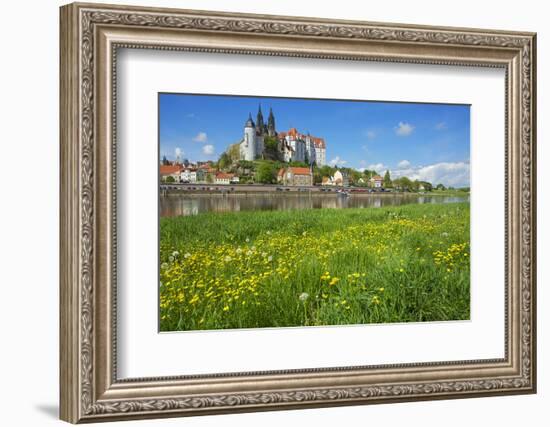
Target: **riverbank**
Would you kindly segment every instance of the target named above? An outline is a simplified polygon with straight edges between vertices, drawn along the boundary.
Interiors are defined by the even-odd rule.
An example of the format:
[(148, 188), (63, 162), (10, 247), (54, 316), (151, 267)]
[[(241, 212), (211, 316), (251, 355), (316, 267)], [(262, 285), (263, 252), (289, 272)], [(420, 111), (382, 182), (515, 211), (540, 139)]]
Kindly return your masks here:
[(355, 195), (368, 194), (388, 195), (389, 194), (415, 194), (438, 195), (457, 195), (468, 196), (469, 192), (454, 190), (436, 190), (429, 192), (420, 192), (398, 191), (391, 189), (376, 189), (365, 187), (349, 187), (327, 186), (314, 185), (310, 186), (289, 186), (274, 184), (216, 184), (212, 183), (208, 184), (204, 183), (164, 183), (159, 186), (159, 191), (162, 196), (178, 195), (191, 193), (194, 194), (241, 194), (254, 193), (258, 194), (267, 193), (301, 193), (305, 192), (318, 193), (336, 193), (342, 190)]
[(227, 193), (199, 193), (190, 194), (179, 194), (159, 198), (159, 211), (161, 217), (196, 215), (211, 212), (224, 212), (263, 211), (315, 209), (325, 209), (376, 208), (414, 204), (428, 204), (469, 202), (468, 195), (453, 196), (409, 193), (365, 193), (346, 195), (333, 193), (311, 192)]
[(375, 209), (311, 209), (286, 211), (240, 212), (219, 214), (211, 213), (183, 217), (161, 218), (160, 225), (161, 268), (160, 309), (161, 331), (209, 329), (335, 325), (398, 322), (460, 320), (469, 318), (469, 203), (412, 205)]

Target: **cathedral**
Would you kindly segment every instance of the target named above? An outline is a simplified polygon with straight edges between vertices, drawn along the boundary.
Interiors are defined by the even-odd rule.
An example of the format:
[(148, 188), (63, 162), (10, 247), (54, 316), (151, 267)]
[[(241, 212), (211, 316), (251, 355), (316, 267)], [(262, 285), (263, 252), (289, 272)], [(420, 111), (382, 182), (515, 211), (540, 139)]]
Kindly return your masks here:
[(305, 134), (298, 132), (296, 128), (292, 128), (287, 132), (277, 132), (275, 125), (275, 118), (271, 107), (268, 118), (267, 123), (264, 122), (261, 106), (259, 106), (255, 124), (250, 113), (244, 127), (244, 136), (239, 146), (240, 159), (250, 161), (263, 158), (265, 146), (264, 141), (266, 136), (273, 137), (277, 139), (277, 152), (279, 159), (286, 162), (297, 161), (322, 166), (326, 164), (326, 145), (324, 139), (312, 136), (309, 133)]

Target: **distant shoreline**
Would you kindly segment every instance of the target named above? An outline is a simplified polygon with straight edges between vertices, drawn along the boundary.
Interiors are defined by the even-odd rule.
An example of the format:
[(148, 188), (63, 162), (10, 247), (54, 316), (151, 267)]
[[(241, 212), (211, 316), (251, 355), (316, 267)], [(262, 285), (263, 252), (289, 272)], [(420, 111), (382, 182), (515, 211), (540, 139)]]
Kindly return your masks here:
[(282, 194), (298, 194), (308, 193), (329, 194), (337, 194), (337, 192), (343, 190), (355, 196), (392, 196), (400, 195), (405, 196), (409, 195), (413, 196), (469, 196), (471, 192), (459, 191), (453, 191), (409, 192), (387, 190), (383, 191), (359, 187), (313, 186), (287, 186), (272, 184), (191, 184), (172, 183), (168, 184), (161, 184), (159, 188), (161, 196), (166, 196), (186, 194), (199, 194), (213, 195), (218, 194), (222, 195), (227, 194), (263, 194), (267, 193)]

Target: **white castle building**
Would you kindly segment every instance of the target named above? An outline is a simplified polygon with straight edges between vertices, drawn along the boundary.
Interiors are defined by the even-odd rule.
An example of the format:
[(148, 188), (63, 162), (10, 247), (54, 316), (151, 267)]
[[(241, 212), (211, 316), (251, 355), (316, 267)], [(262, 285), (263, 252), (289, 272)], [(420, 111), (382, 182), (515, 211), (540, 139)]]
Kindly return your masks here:
[(260, 106), (258, 111), (256, 124), (254, 122), (250, 113), (244, 127), (244, 135), (239, 147), (240, 159), (251, 161), (262, 157), (265, 149), (264, 140), (266, 136), (275, 137), (277, 141), (277, 149), (279, 158), (285, 162), (296, 161), (304, 162), (321, 166), (326, 165), (326, 145), (324, 139), (301, 133), (296, 128), (292, 128), (287, 132), (276, 132), (274, 115), (271, 109), (269, 115), (267, 124), (264, 124), (262, 111)]
[(314, 163), (319, 166), (324, 166), (326, 163), (326, 145), (323, 138), (315, 137), (309, 134), (301, 134), (296, 128), (292, 128), (287, 132), (282, 132), (278, 133), (280, 148), (280, 150), (283, 155), (283, 160), (287, 162), (294, 161), (298, 161), (305, 162), (310, 164)]

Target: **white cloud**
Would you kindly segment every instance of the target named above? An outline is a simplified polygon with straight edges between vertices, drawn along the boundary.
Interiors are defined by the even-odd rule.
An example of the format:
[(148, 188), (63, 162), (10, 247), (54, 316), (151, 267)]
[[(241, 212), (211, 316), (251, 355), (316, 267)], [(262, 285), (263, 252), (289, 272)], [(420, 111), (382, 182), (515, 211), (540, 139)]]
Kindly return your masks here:
[(413, 132), (414, 128), (415, 127), (410, 124), (405, 122), (399, 122), (398, 126), (395, 129), (396, 134), (400, 136), (408, 136)]
[(335, 166), (342, 166), (348, 163), (347, 162), (347, 161), (342, 159), (338, 156), (337, 156), (329, 162), (330, 165), (334, 167)]
[(214, 154), (215, 149), (213, 145), (209, 144), (202, 146), (202, 153), (206, 155), (210, 155)]
[(207, 141), (208, 137), (206, 132), (199, 132), (193, 139), (193, 141), (197, 142), (201, 142), (203, 143)]
[(470, 186), (470, 164), (466, 162), (443, 162), (425, 166), (416, 166), (403, 169), (398, 169), (390, 171), (392, 180), (393, 179), (405, 176), (412, 180), (417, 180), (430, 182), (434, 185), (441, 183), (446, 186), (461, 187)]
[(436, 130), (446, 130), (447, 128), (447, 124), (444, 122), (440, 122), (436, 124), (435, 127)]
[(373, 139), (377, 137), (375, 136), (377, 136), (375, 131), (370, 130), (366, 132), (366, 135), (368, 139)]
[(373, 170), (379, 173), (380, 173), (388, 169), (387, 166), (382, 163), (378, 163), (376, 164), (371, 164), (367, 166), (367, 169), (372, 171)]
[(180, 157), (180, 158), (185, 154), (183, 150), (181, 148), (177, 147), (175, 149), (175, 155), (176, 157)]
[(398, 163), (398, 169), (406, 169), (410, 167), (411, 165), (411, 163), (407, 160), (403, 160)]

